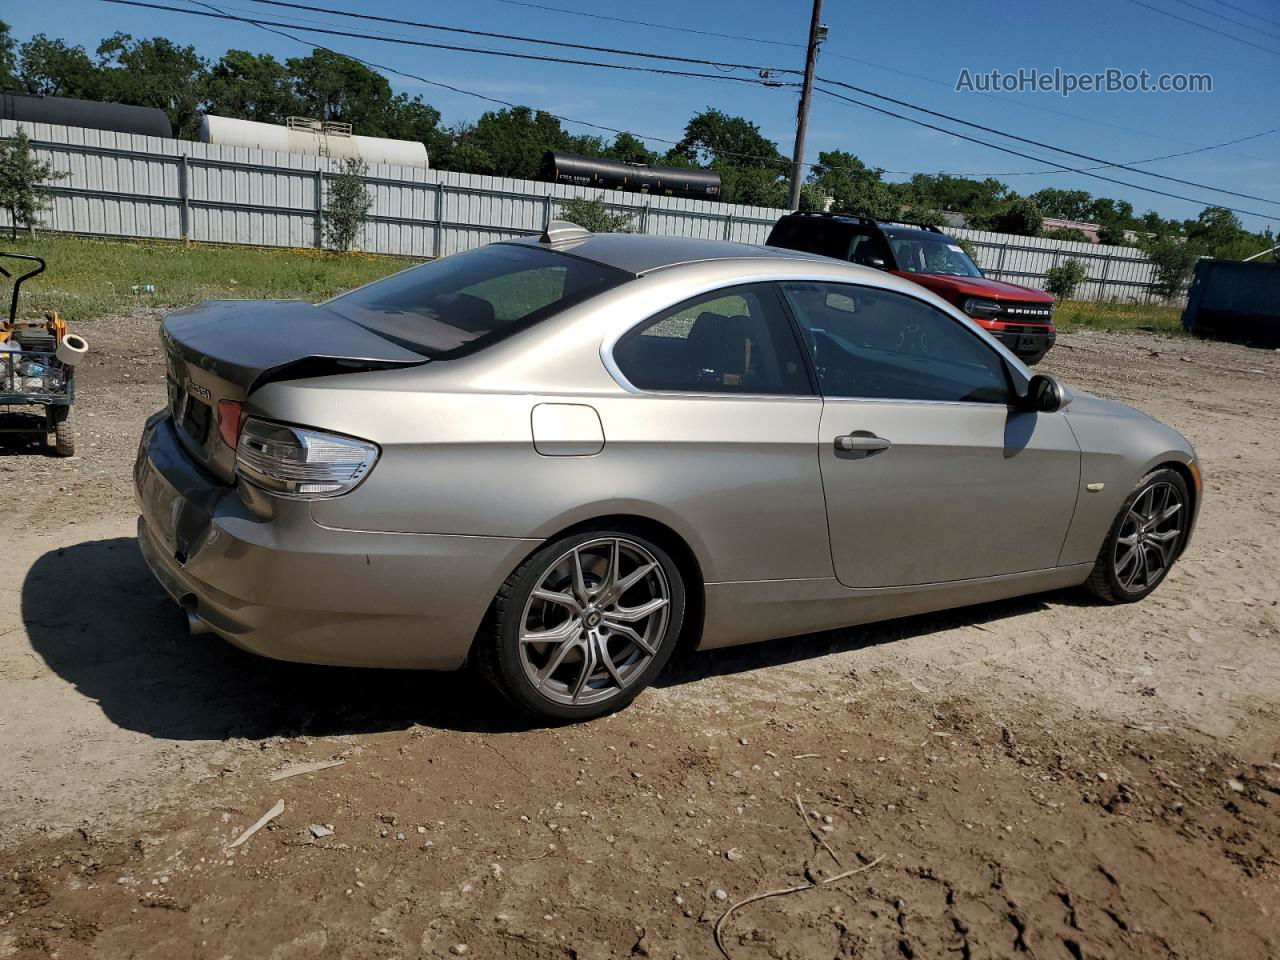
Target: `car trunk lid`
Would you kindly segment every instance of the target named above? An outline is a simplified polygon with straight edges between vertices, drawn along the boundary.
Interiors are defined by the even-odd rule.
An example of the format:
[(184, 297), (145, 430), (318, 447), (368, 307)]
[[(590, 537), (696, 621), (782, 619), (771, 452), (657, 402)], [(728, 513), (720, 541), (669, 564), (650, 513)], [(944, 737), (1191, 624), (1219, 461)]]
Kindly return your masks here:
[(212, 301), (168, 315), (162, 326), (162, 340), (168, 363), (167, 380), (169, 406), (181, 443), (198, 463), (225, 482), (233, 481), (235, 453), (219, 436), (220, 403), (229, 416), (256, 388), (273, 381), (418, 365), (428, 359), (323, 308), (300, 301)]

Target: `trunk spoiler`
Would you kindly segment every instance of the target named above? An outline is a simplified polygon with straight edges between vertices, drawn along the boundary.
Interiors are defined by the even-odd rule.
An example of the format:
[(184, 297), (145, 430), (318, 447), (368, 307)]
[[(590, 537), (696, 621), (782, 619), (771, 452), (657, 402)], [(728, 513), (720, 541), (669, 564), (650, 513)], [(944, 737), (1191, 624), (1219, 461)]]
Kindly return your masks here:
[(371, 370), (414, 366), (430, 362), (427, 358), (320, 307), (301, 301), (212, 300), (167, 315), (161, 331), (166, 352), (239, 388), (245, 395), (271, 381)]

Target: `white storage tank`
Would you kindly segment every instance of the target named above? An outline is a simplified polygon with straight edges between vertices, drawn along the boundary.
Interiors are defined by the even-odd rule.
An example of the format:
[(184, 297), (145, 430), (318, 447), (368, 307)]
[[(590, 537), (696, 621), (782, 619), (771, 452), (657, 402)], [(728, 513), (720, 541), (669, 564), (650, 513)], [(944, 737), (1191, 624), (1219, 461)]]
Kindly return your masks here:
[(200, 138), (202, 142), (258, 149), (300, 153), (338, 158), (357, 157), (369, 164), (381, 163), (428, 167), (428, 155), (425, 145), (420, 142), (352, 135), (350, 124), (291, 117), (286, 125), (281, 125), (208, 115), (202, 119)]

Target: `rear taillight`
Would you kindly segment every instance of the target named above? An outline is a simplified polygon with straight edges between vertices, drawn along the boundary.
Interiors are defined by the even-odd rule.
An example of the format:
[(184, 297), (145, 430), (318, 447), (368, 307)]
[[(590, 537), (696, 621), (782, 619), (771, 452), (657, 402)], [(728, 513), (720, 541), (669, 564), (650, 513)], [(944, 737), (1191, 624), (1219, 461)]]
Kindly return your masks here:
[(225, 400), (219, 400), (217, 410), (219, 435), (224, 444), (233, 450), (237, 447), (239, 436), (244, 420), (243, 405), (239, 401)]
[(352, 491), (372, 468), (378, 457), (378, 447), (364, 440), (281, 424), (250, 417), (243, 420), (237, 448), (236, 471), (241, 478), (275, 495), (296, 499), (309, 499), (335, 497)]

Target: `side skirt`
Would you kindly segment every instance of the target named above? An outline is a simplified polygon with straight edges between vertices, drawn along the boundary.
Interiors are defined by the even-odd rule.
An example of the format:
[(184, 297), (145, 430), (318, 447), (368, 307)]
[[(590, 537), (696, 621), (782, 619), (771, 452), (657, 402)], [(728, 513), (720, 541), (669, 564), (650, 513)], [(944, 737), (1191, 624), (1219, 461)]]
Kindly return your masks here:
[(858, 590), (847, 588), (833, 578), (817, 579), (707, 583), (704, 628), (698, 649), (709, 649), (797, 635), (971, 605), (1084, 584), (1093, 568), (1090, 563), (995, 577), (900, 587)]

